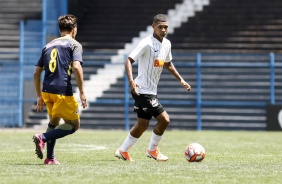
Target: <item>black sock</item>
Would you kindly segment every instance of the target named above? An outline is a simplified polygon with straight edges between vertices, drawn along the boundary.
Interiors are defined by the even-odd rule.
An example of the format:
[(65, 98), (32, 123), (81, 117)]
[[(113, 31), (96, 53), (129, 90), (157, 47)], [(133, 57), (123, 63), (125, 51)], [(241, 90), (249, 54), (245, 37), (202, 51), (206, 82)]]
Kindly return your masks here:
[[(47, 146), (47, 158), (50, 159), (54, 159), (55, 155), (54, 157), (54, 148), (56, 143), (56, 139), (52, 140), (50, 140), (46, 142)], [(48, 132), (54, 129), (56, 126), (50, 123), (49, 122), (46, 132)]]
[(66, 136), (75, 132), (75, 128), (72, 124), (66, 123), (64, 124), (62, 124), (55, 127), (56, 128), (48, 132), (44, 133), (43, 134), (45, 138), (45, 142), (52, 140), (58, 139)]

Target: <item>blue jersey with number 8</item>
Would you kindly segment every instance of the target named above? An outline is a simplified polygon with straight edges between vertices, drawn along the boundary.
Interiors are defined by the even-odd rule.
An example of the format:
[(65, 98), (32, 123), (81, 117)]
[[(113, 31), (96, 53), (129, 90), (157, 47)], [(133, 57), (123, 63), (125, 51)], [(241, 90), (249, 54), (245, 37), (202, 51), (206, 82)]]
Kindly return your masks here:
[(63, 37), (57, 38), (50, 42), (43, 48), (41, 56), (36, 65), (36, 66), (44, 68), (45, 73), (43, 81), (43, 86), (42, 91), (54, 94), (59, 94), (67, 96), (72, 96), (73, 94), (72, 86), (71, 82), (72, 66), (72, 61), (78, 61), (83, 63), (82, 56), (82, 48), (81, 44), (74, 39), (68, 35)]

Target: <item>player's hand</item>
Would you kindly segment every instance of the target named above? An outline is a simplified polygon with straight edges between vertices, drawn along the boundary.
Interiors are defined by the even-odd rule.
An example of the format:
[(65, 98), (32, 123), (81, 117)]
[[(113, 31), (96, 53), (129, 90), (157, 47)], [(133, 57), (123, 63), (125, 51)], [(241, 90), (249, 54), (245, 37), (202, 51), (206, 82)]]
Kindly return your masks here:
[(43, 97), (38, 97), (37, 99), (37, 103), (36, 108), (37, 112), (39, 112), (43, 111), (44, 107), (44, 102), (42, 98)]
[(136, 81), (130, 81), (130, 88), (131, 92), (139, 96), (139, 95), (136, 90), (137, 86), (139, 88), (142, 88), (136, 83), (134, 82)]
[(187, 91), (190, 91), (191, 90), (191, 86), (184, 80), (181, 80), (180, 82), (184, 88), (186, 88)]
[(80, 98), (82, 105), (80, 105), (84, 108), (88, 107), (87, 106), (87, 101), (84, 93), (80, 93)]

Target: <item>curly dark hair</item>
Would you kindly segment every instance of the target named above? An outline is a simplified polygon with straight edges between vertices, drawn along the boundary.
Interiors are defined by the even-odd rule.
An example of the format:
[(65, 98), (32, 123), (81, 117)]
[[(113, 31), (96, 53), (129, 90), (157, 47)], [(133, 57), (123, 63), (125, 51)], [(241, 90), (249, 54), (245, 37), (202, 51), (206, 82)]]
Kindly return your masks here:
[(71, 32), (76, 26), (77, 28), (77, 19), (74, 15), (68, 14), (67, 15), (63, 15), (58, 18), (58, 25), (61, 32), (64, 31), (66, 31)]

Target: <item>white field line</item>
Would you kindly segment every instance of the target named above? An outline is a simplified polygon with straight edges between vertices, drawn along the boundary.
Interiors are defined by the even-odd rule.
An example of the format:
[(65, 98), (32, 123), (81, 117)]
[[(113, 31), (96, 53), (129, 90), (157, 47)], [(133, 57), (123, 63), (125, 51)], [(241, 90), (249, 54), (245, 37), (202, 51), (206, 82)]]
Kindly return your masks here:
[[(80, 144), (63, 144), (62, 143), (61, 148), (56, 147), (56, 150), (61, 151), (69, 151), (67, 152), (73, 151), (77, 152), (78, 151), (90, 151), (101, 150), (105, 150), (106, 148), (106, 146), (93, 145), (89, 144), (90, 145)], [(4, 149), (0, 150), (1, 153), (7, 153), (24, 152), (31, 152), (33, 151), (33, 147), (32, 149), (13, 149), (15, 150), (8, 149)]]

